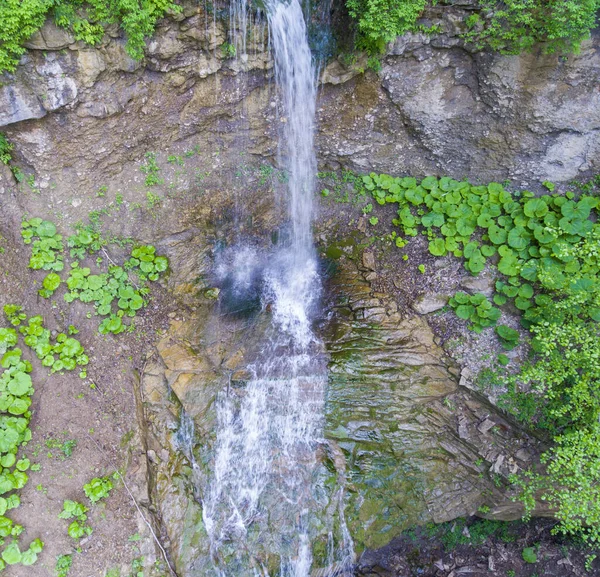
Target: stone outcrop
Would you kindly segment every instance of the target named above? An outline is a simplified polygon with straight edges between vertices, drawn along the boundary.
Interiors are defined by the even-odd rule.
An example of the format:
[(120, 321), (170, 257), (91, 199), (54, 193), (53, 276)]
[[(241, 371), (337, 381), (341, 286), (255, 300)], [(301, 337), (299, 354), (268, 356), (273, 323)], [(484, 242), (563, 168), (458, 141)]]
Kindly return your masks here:
[[(321, 163), (400, 174), (446, 174), (481, 181), (515, 179), (518, 184), (535, 186), (545, 179), (564, 182), (600, 171), (600, 101), (596, 80), (600, 75), (599, 34), (583, 44), (581, 53), (564, 57), (536, 52), (515, 57), (473, 52), (460, 37), (469, 4), (437, 7), (428, 16), (428, 22), (441, 25), (441, 34), (408, 34), (391, 45), (377, 74), (367, 69), (364, 58), (350, 65), (337, 60), (323, 68), (318, 140)], [(247, 53), (231, 60), (221, 48), (229, 37), (221, 19), (215, 22), (198, 5), (186, 4), (182, 14), (163, 20), (148, 45), (144, 61), (132, 61), (117, 30), (112, 30), (98, 47), (87, 47), (50, 23), (28, 41), (29, 50), (15, 74), (4, 74), (0, 91), (0, 124), (15, 143), (23, 161), (40, 171), (47, 169), (44, 155), (31, 146), (29, 131), (42, 131), (62, 149), (65, 160), (52, 159), (58, 169), (75, 156), (81, 173), (94, 167), (97, 172), (125, 164), (138, 144), (166, 146), (195, 134), (219, 134), (226, 143), (242, 133), (250, 152), (272, 154), (268, 136), (274, 134), (270, 80), (271, 61), (267, 51), (265, 26), (252, 28)], [(53, 112), (61, 122), (40, 119)], [(245, 122), (233, 122), (243, 107)], [(71, 155), (70, 142), (79, 142), (77, 153)]]

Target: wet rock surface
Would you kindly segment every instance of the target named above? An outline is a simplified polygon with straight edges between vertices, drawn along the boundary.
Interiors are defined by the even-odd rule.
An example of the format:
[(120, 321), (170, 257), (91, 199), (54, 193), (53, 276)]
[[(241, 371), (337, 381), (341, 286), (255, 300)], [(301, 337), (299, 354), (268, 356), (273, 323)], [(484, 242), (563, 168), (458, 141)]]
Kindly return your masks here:
[(506, 494), (507, 476), (529, 466), (539, 449), (538, 442), (511, 424), (486, 400), (458, 386), (458, 369), (434, 341), (433, 333), (423, 317), (399, 312), (396, 302), (388, 295), (374, 291), (354, 261), (344, 258), (337, 261), (334, 275), (330, 278), (334, 315), (325, 340), (331, 358), (325, 436), (343, 452), (348, 483), (346, 517), (358, 549), (380, 547), (404, 529), (416, 524), (447, 521), (457, 517), (473, 515), (483, 506), (490, 517), (504, 520), (520, 518), (522, 511), (520, 504), (511, 502)]

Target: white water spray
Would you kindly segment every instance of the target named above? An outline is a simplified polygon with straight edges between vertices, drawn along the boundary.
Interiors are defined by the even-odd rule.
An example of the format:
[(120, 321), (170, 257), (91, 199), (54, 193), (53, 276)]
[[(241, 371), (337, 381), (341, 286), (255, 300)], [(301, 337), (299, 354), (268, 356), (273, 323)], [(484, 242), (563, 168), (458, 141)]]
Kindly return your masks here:
[[(313, 315), (320, 293), (318, 266), (311, 233), (312, 203), (316, 170), (314, 143), (316, 80), (303, 13), (298, 0), (266, 0), (265, 4), (274, 55), (276, 83), (281, 95), (281, 126), (280, 160), (288, 175), (289, 237), (269, 258), (269, 263), (262, 271), (261, 299), (264, 311), (271, 314), (271, 325), (256, 361), (248, 368), (253, 377), (242, 388), (229, 388), (217, 397), (216, 439), (212, 475), (202, 498), (204, 524), (210, 539), (214, 573), (222, 577), (269, 576), (266, 566), (275, 557), (279, 559), (278, 574), (282, 577), (308, 577), (312, 567), (311, 530), (320, 507), (313, 490), (315, 470), (318, 464), (317, 449), (323, 443), (324, 403), (326, 376), (321, 343), (312, 330)], [(250, 286), (252, 278), (250, 252), (246, 252), (242, 266), (230, 275), (234, 282)], [(344, 525), (342, 554), (336, 556), (335, 562), (342, 561), (345, 569), (335, 575), (349, 575), (353, 551)], [(247, 21), (247, 2), (238, 0), (232, 10), (238, 21), (236, 28), (245, 36)], [(343, 525), (343, 509), (339, 517)]]

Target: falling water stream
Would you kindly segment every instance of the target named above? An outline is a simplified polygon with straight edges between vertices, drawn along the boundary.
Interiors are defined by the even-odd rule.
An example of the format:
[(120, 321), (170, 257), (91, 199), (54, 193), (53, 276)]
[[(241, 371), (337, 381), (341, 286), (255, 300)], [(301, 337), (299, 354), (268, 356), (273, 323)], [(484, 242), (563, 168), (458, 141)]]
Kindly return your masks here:
[[(321, 504), (314, 489), (319, 447), (323, 442), (325, 388), (327, 376), (322, 344), (311, 328), (321, 289), (316, 254), (311, 237), (312, 199), (316, 169), (314, 142), (316, 78), (303, 12), (298, 0), (265, 0), (264, 7), (268, 20), (275, 65), (275, 78), (281, 101), (280, 120), (281, 125), (280, 160), (289, 177), (286, 190), (290, 232), (260, 270), (260, 298), (263, 312), (271, 319), (257, 357), (247, 369), (251, 377), (243, 386), (222, 391), (217, 399), (216, 437), (212, 476), (202, 494), (203, 520), (210, 541), (212, 574), (224, 577), (280, 575), (284, 577), (307, 577), (313, 569), (311, 536)], [(331, 565), (336, 564), (335, 575), (349, 575), (353, 556), (351, 540), (343, 522), (342, 494), (338, 491), (334, 496), (339, 503), (338, 531), (342, 536), (329, 544)], [(255, 274), (251, 249), (238, 247), (238, 253), (247, 255), (233, 263), (238, 290)], [(238, 1), (232, 9), (244, 40), (238, 44), (245, 50), (247, 3)]]

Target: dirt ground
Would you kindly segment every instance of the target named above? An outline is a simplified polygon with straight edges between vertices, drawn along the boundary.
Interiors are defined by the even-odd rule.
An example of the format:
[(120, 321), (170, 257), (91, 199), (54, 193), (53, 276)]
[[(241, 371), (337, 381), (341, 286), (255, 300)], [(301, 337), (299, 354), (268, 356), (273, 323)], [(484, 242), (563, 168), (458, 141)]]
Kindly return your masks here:
[[(44, 577), (53, 575), (57, 555), (73, 553), (73, 562), (69, 575), (77, 577), (95, 577), (107, 574), (127, 576), (135, 574), (132, 568), (135, 559), (154, 556), (147, 529), (131, 497), (120, 480), (114, 480), (115, 488), (105, 501), (92, 507), (83, 493), (83, 485), (94, 477), (112, 475), (119, 469), (134, 494), (139, 494), (140, 472), (145, 457), (141, 452), (133, 384), (136, 369), (141, 368), (145, 354), (162, 328), (168, 311), (163, 305), (164, 295), (160, 287), (154, 287), (152, 304), (136, 318), (136, 332), (131, 334), (101, 336), (96, 329), (98, 320), (85, 318), (88, 307), (79, 302), (67, 306), (60, 296), (49, 302), (37, 295), (37, 282), (44, 276), (43, 272), (26, 270), (27, 249), (9, 241), (11, 235), (3, 230), (2, 279), (0, 306), (10, 303), (20, 304), (29, 316), (41, 313), (49, 330), (64, 331), (71, 323), (80, 329), (78, 337), (90, 359), (87, 378), (82, 380), (77, 373), (51, 374), (41, 366), (30, 350), (21, 341), (20, 346), (34, 365), (32, 376), (35, 390), (31, 423), (32, 441), (19, 452), (41, 468), (29, 472), (29, 483), (20, 491), (22, 506), (8, 514), (25, 529), (19, 540), (23, 548), (36, 537), (46, 544), (37, 564), (31, 567), (16, 566), (7, 568), (4, 573), (10, 577)], [(66, 535), (70, 521), (57, 519), (65, 499), (80, 501), (90, 506), (87, 524), (93, 528), (93, 533), (79, 542)]]

